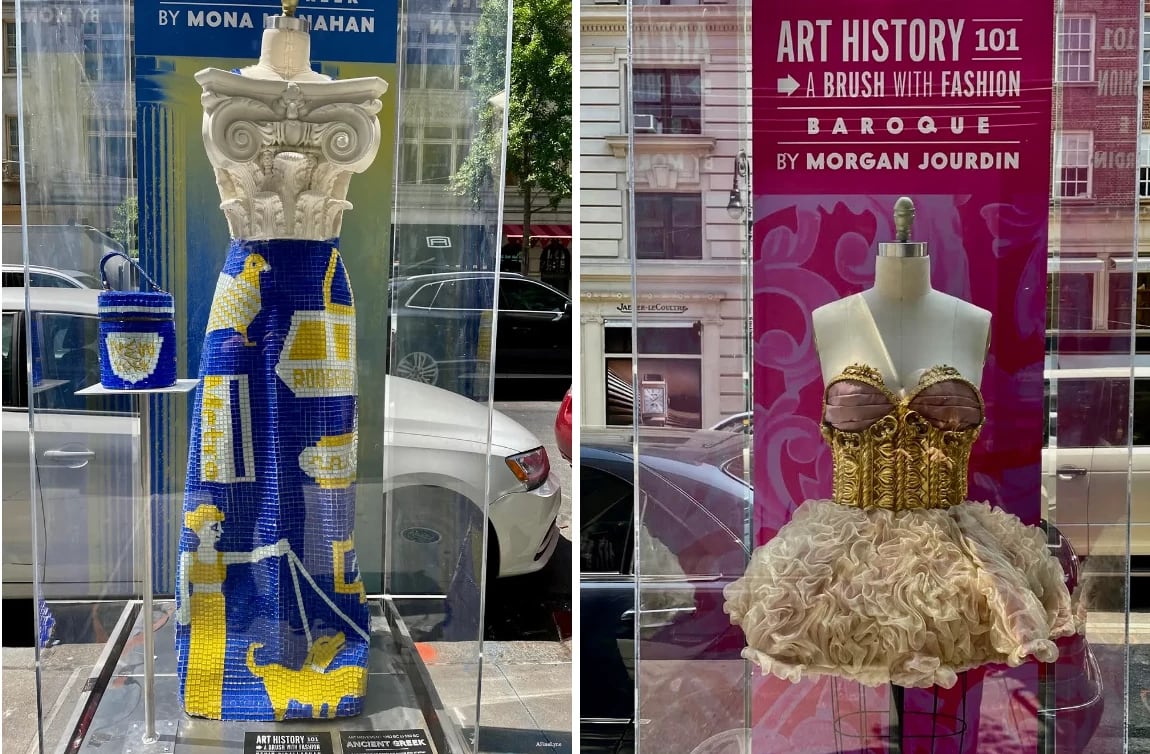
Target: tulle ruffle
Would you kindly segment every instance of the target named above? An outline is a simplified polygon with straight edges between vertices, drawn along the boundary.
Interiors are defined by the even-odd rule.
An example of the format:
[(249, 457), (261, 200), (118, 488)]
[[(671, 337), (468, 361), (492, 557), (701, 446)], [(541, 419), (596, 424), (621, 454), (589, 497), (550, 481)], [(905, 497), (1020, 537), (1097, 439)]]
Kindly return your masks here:
[(1029, 655), (1048, 663), (1058, 658), (1054, 639), (1080, 631), (1058, 561), (1048, 554), (1042, 530), (1025, 525), (1015, 516), (983, 503), (967, 502), (945, 509), (893, 511), (845, 506), (829, 500), (806, 501), (772, 540), (756, 550), (744, 576), (725, 588), (725, 610), (746, 635), (748, 646), (742, 654), (768, 672), (792, 682), (811, 675), (832, 675), (854, 679), (869, 686), (890, 683), (906, 687), (954, 686), (958, 672), (988, 663), (1021, 664)]

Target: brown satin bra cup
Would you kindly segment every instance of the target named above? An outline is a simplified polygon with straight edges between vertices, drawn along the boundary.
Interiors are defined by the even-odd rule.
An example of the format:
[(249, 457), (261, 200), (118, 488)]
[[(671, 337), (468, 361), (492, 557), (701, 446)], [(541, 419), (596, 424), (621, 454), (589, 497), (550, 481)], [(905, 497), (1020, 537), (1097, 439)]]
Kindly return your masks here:
[[(926, 386), (914, 393), (907, 405), (938, 429), (951, 431), (975, 428), (983, 422), (982, 406), (973, 386), (965, 381), (956, 378), (942, 380)], [(847, 378), (833, 383), (827, 388), (824, 422), (840, 431), (856, 432), (863, 431), (894, 410), (896, 405), (890, 393), (875, 385)]]
[(972, 447), (979, 435), (986, 415), (979, 389), (951, 367), (941, 365), (927, 370), (904, 398), (890, 391), (877, 368), (855, 363), (829, 382), (824, 395), (822, 432), (832, 451), (833, 497), (837, 502), (862, 508), (883, 508), (895, 510), (949, 507), (963, 502), (967, 491), (967, 468)]

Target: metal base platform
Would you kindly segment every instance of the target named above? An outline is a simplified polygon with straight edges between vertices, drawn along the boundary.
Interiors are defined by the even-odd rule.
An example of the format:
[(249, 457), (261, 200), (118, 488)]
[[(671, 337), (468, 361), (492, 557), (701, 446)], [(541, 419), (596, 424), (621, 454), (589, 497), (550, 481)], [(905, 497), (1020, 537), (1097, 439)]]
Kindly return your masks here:
[(144, 710), (144, 634), (140, 601), (128, 604), (88, 681), (57, 754), (105, 754), (113, 751), (128, 754), (216, 754), (220, 752), (251, 752), (336, 754), (381, 751), (421, 754), (471, 754), (472, 745), (454, 718), (446, 712), (399, 612), (389, 600), (377, 599), (370, 601), (371, 641), (366, 695), (363, 715), (334, 719), (293, 720), (282, 722), (216, 721), (190, 717), (182, 711), (176, 671), (174, 601), (154, 601), (153, 623), (156, 639), (154, 704), (157, 740), (145, 741)]

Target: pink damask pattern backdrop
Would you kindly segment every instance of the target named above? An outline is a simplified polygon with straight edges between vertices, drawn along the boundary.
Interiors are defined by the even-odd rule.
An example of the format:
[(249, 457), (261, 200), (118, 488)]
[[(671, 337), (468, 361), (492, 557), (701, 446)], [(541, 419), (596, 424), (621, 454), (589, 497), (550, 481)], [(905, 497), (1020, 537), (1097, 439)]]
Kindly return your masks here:
[[(898, 196), (912, 196), (918, 211), (912, 239), (929, 243), (933, 287), (992, 311), (991, 349), (982, 380), (988, 420), (971, 460), (970, 499), (995, 503), (1034, 525), (1040, 518), (1047, 234), (1050, 175), (1053, 6), (1026, 1), (1005, 8), (993, 0), (932, 4), (886, 0), (859, 5), (848, 0), (816, 0), (806, 3), (770, 4), (752, 16), (754, 192), (753, 270), (755, 543), (770, 540), (804, 500), (831, 496), (831, 458), (820, 432), (824, 384), (813, 342), (811, 310), (871, 286), (878, 243), (895, 240), (892, 211)], [(835, 740), (847, 704), (828, 679), (790, 684), (755, 672), (753, 687), (753, 749), (773, 754), (884, 751), (877, 741)], [(1035, 752), (1037, 736), (1032, 703), (1019, 713), (1017, 701), (1038, 699), (1037, 666), (1031, 663), (1008, 673), (998, 667), (966, 673), (966, 686), (939, 692), (940, 712), (965, 716), (967, 734), (935, 747), (934, 753)], [(907, 690), (906, 707), (931, 709), (935, 699), (930, 691)], [(935, 42), (914, 49), (914, 29)], [(886, 689), (869, 692), (884, 707)], [(906, 733), (929, 733), (908, 720)]]
[[(863, 290), (872, 284), (877, 243), (895, 238), (891, 210), (898, 194), (862, 196), (757, 196), (753, 280), (754, 293), (756, 542), (770, 539), (805, 499), (830, 497), (830, 453), (820, 433), (823, 383), (814, 344), (810, 312), (819, 306)], [(1046, 265), (1047, 196), (1044, 192), (1006, 204), (975, 195), (913, 195), (917, 210), (915, 239), (929, 243), (933, 287), (993, 311), (991, 348), (982, 383), (988, 421), (973, 454), (970, 498), (998, 504), (1032, 524), (1039, 520)]]

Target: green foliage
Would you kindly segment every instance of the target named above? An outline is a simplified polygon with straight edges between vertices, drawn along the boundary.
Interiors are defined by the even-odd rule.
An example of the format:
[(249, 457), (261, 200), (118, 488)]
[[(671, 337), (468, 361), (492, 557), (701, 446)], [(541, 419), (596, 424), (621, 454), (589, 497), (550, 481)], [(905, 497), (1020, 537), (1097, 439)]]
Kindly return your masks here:
[(113, 238), (123, 245), (125, 251), (134, 259), (138, 258), (139, 250), (138, 217), (139, 213), (137, 196), (128, 196), (114, 209), (114, 218), (110, 233)]
[[(525, 201), (524, 224), (529, 226), (531, 212), (554, 207), (571, 195), (572, 110), (571, 0), (514, 0), (511, 72), (507, 103), (508, 131), (506, 173), (518, 179), (518, 188)], [(468, 84), (477, 97), (476, 115), (482, 125), (466, 159), (452, 180), (452, 189), (478, 202), (485, 188), (491, 187), (500, 152), (502, 124), (500, 114), (488, 99), (504, 91), (507, 0), (487, 0), (476, 26), (473, 46), (469, 54), (471, 74)]]

